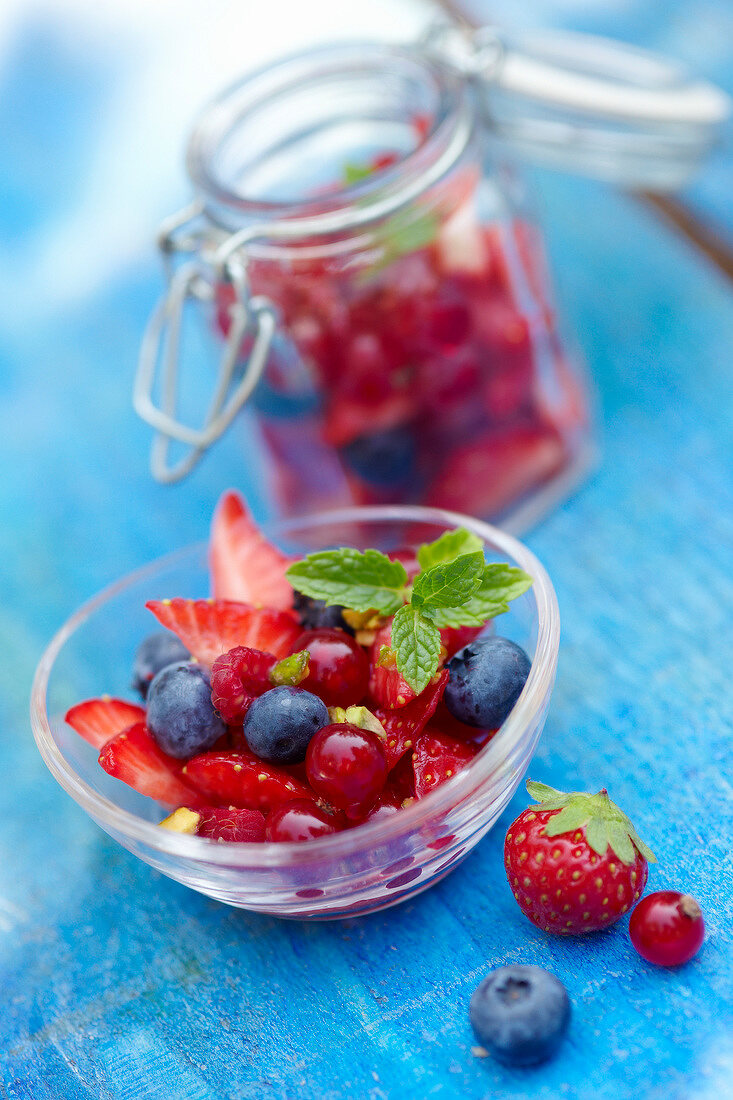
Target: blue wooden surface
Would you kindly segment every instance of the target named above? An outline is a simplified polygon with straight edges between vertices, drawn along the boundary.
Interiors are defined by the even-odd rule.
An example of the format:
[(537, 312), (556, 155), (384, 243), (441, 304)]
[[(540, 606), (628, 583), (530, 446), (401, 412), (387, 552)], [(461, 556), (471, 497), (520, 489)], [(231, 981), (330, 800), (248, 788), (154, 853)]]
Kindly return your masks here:
[[(607, 786), (660, 857), (649, 887), (679, 887), (696, 894), (706, 914), (709, 936), (698, 959), (678, 972), (654, 970), (635, 955), (622, 924), (584, 942), (549, 939), (521, 918), (500, 865), (503, 829), (527, 801), (519, 793), (498, 827), (454, 875), (409, 905), (364, 919), (329, 925), (285, 923), (228, 909), (162, 878), (107, 839), (47, 775), (28, 731), (27, 698), (33, 668), (50, 634), (79, 602), (108, 581), (160, 552), (203, 536), (213, 503), (224, 483), (246, 484), (246, 460), (237, 438), (228, 438), (182, 487), (160, 488), (147, 472), (148, 433), (130, 411), (128, 391), (140, 330), (160, 282), (151, 256), (69, 298), (40, 294), (41, 278), (17, 279), (21, 259), (31, 275), (37, 242), (63, 218), (76, 173), (53, 187), (26, 141), (2, 161), (3, 191), (17, 199), (0, 205), (0, 235), (8, 244), (0, 272), (0, 619), (4, 648), (0, 669), (2, 810), (0, 820), (0, 1096), (25, 1100), (267, 1100), (494, 1097), (681, 1100), (729, 1096), (733, 1057), (730, 766), (733, 587), (733, 299), (730, 286), (635, 203), (600, 186), (543, 174), (536, 177), (564, 308), (584, 347), (602, 407), (603, 465), (583, 489), (527, 538), (554, 577), (564, 621), (557, 689), (532, 774), (561, 788)], [(466, 1003), (486, 970), (506, 961), (540, 962), (563, 976), (575, 1008), (569, 1040), (554, 1063), (535, 1071), (513, 1072), (472, 1056)], [(0, 96), (0, 131), (8, 132), (11, 92), (25, 91), (30, 123), (38, 125), (30, 81), (48, 69), (43, 51), (26, 48), (26, 58)], [(99, 95), (93, 69), (76, 86), (62, 79), (55, 105), (63, 119)], [(66, 153), (80, 173), (88, 164), (89, 142), (69, 124)]]

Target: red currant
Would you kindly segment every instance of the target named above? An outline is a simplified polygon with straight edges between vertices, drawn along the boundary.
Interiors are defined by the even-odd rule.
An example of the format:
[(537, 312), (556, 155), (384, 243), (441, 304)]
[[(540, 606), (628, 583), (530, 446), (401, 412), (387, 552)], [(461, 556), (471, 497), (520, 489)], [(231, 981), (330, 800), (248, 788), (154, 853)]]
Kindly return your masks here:
[(337, 832), (342, 824), (339, 817), (324, 810), (314, 801), (307, 799), (296, 799), (281, 804), (273, 809), (268, 816), (265, 829), (265, 839), (269, 841), (286, 842), (300, 842)]
[(699, 950), (704, 938), (705, 928), (701, 910), (695, 899), (688, 895), (673, 891), (661, 891), (650, 894), (643, 898), (635, 908), (630, 919), (629, 932), (632, 943), (639, 954), (649, 962), (662, 966), (675, 966), (689, 961)]
[(348, 634), (341, 630), (319, 629), (305, 632), (299, 637), (295, 646), (290, 651), (294, 653), (307, 649), (310, 655), (309, 674), (299, 686), (321, 698), (327, 705), (345, 707), (358, 704), (366, 694), (369, 676), (369, 663), (365, 650)]
[(353, 820), (363, 817), (376, 801), (386, 782), (388, 771), (383, 749), (375, 734), (348, 723), (325, 726), (312, 737), (306, 756), (306, 767), (308, 779), (313, 789)]
[(402, 809), (402, 803), (394, 792), (390, 791), (385, 791), (380, 797), (368, 814), (366, 820), (370, 822), (377, 820), (381, 821), (393, 816)]
[(429, 336), (431, 341), (439, 350), (445, 347), (455, 347), (464, 343), (468, 338), (472, 321), (467, 307), (461, 302), (448, 300), (434, 302), (429, 315)]

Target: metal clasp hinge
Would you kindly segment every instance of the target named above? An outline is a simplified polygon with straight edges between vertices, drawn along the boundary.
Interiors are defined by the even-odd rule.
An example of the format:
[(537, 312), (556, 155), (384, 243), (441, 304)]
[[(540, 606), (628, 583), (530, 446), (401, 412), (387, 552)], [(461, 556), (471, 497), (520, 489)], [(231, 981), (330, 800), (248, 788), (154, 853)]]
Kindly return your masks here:
[[(133, 395), (133, 403), (137, 414), (156, 430), (151, 452), (151, 471), (156, 479), (165, 483), (177, 482), (194, 467), (208, 447), (222, 435), (254, 390), (264, 370), (277, 323), (275, 307), (266, 297), (249, 295), (244, 263), (231, 256), (222, 269), (222, 277), (235, 288), (235, 298), (228, 308), (230, 327), (222, 354), (214, 392), (202, 426), (197, 428), (183, 424), (176, 417), (179, 386), (181, 330), (185, 306), (189, 300), (212, 301), (219, 278), (217, 271), (196, 260), (188, 261), (172, 273), (167, 289), (155, 309), (143, 337)], [(171, 443), (175, 440), (191, 448), (181, 460), (171, 465), (169, 459)], [(241, 350), (243, 339), (251, 334), (252, 345), (240, 379), (234, 380), (238, 368), (242, 369)], [(153, 397), (160, 372), (160, 403), (156, 404)]]
[[(254, 390), (265, 368), (277, 323), (275, 305), (264, 296), (250, 296), (243, 253), (233, 251), (229, 240), (209, 265), (200, 258), (187, 261), (173, 270), (169, 256), (175, 251), (196, 252), (201, 240), (192, 234), (178, 242), (173, 233), (201, 211), (195, 204), (160, 227), (159, 244), (168, 265), (168, 287), (154, 310), (143, 336), (133, 394), (134, 407), (139, 416), (156, 430), (151, 451), (151, 471), (156, 480), (167, 484), (178, 481), (191, 471), (208, 447), (222, 435)], [(231, 285), (235, 292), (233, 301), (228, 305), (229, 329), (221, 357), (215, 388), (202, 426), (198, 428), (181, 423), (176, 416), (179, 388), (181, 333), (185, 306), (191, 300), (213, 302), (217, 285), (221, 282)], [(170, 447), (174, 440), (189, 447), (188, 453), (176, 463), (170, 463)], [(251, 336), (251, 349), (244, 364), (240, 353), (245, 336)], [(156, 404), (154, 398), (159, 383), (160, 403)], [(236, 381), (238, 369), (243, 372)]]

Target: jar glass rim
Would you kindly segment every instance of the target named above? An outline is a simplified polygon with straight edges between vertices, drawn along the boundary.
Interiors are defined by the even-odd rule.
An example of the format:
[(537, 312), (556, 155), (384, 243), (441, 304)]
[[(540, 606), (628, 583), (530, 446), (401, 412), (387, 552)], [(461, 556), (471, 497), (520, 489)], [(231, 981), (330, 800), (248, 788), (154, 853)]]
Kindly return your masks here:
[[(466, 148), (473, 129), (474, 105), (465, 81), (453, 68), (416, 46), (350, 41), (297, 53), (269, 64), (230, 85), (203, 109), (190, 135), (186, 152), (186, 169), (210, 220), (231, 231), (246, 225), (308, 223), (308, 232), (327, 232), (383, 215), (385, 206), (397, 210), (427, 186), (426, 175), (438, 176), (448, 170)], [(215, 163), (223, 146), (240, 126), (274, 98), (297, 94), (308, 82), (374, 78), (376, 88), (385, 76), (423, 86), (436, 104), (423, 134), (412, 149), (391, 165), (326, 192), (307, 194), (292, 200), (275, 201), (248, 194), (226, 179)]]

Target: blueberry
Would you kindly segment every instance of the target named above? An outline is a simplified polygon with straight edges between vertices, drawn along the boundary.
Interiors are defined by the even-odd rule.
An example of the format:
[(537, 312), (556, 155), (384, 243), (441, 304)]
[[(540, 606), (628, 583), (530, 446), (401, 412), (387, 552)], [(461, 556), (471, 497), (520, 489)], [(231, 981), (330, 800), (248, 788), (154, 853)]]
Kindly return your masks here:
[(415, 445), (412, 437), (403, 426), (361, 436), (344, 447), (342, 453), (347, 463), (363, 480), (372, 485), (380, 487), (387, 487), (404, 484), (411, 476), (415, 462)]
[(488, 975), (476, 989), (470, 1001), (469, 1014), (471, 1024), (478, 1039), (498, 1061), (511, 1065), (526, 1066), (545, 1061), (556, 1051), (567, 1029), (572, 1011), (566, 989), (555, 976), (540, 967), (531, 965), (511, 965), (499, 968)]
[(324, 601), (311, 598), (301, 593), (295, 593), (295, 609), (305, 630), (322, 629), (341, 629), (352, 635), (354, 631), (348, 626), (342, 616), (343, 607), (335, 605), (327, 606)]
[(445, 704), (453, 716), (464, 723), (486, 729), (496, 729), (504, 722), (520, 695), (532, 665), (523, 649), (509, 640), (498, 636), (478, 638), (457, 652), (448, 663), (450, 678), (445, 690)]
[(179, 662), (167, 666), (157, 673), (148, 690), (147, 726), (160, 748), (171, 756), (181, 759), (188, 758), (210, 748), (226, 730), (226, 725), (213, 707), (209, 680), (199, 665), (186, 662)]
[(189, 653), (176, 635), (169, 631), (160, 631), (150, 635), (141, 642), (136, 651), (133, 667), (133, 689), (139, 692), (144, 700), (147, 696), (149, 687), (156, 674), (169, 664), (189, 660)]
[(243, 733), (250, 750), (262, 759), (273, 763), (293, 763), (304, 760), (309, 742), (315, 733), (330, 722), (327, 708), (321, 700), (310, 692), (291, 686), (279, 686), (269, 690), (254, 700), (248, 710), (243, 723)]

